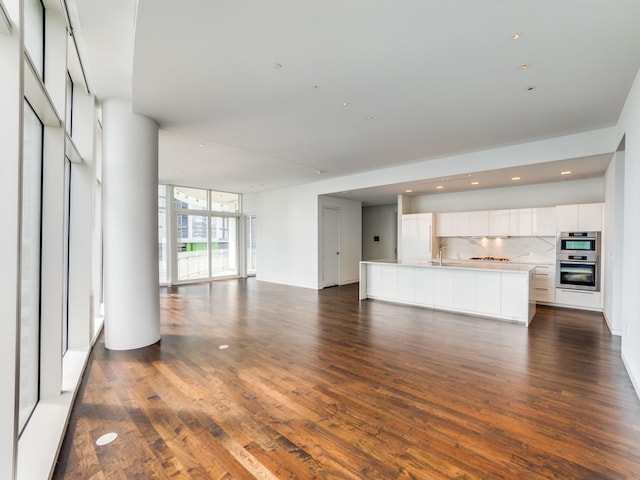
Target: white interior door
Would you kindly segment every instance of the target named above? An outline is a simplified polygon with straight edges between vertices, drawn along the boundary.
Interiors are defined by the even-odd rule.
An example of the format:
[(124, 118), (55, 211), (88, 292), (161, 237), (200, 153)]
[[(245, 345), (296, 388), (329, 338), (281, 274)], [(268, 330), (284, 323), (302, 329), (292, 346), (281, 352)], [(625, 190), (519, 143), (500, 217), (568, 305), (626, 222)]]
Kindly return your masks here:
[(340, 210), (336, 208), (326, 207), (322, 207), (322, 232), (321, 236), (322, 240), (322, 288), (326, 287), (339, 285), (340, 255)]

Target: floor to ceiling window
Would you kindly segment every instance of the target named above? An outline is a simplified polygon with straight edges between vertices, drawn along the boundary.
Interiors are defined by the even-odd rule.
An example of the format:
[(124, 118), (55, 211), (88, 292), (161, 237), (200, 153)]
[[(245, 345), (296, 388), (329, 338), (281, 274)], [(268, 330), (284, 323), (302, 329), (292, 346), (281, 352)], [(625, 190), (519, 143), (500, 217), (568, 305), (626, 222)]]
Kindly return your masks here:
[(63, 263), (63, 283), (62, 334), (63, 332), (62, 351), (63, 355), (68, 350), (69, 318), (69, 308), (68, 304), (69, 298), (69, 243), (71, 200), (71, 163), (68, 157), (65, 160), (64, 210), (63, 229), (64, 240)]
[(256, 275), (256, 215), (250, 215), (245, 217), (245, 230), (246, 262), (247, 275)]
[(209, 277), (209, 269), (208, 228), (208, 217), (203, 215), (183, 214), (177, 214), (176, 244), (177, 272), (178, 281), (184, 281), (201, 279), (205, 279)]
[(237, 235), (237, 219), (233, 217), (211, 216), (211, 238), (210, 242), (211, 248), (211, 273), (212, 277), (218, 277), (238, 274)]
[(65, 2), (45, 0), (0, 0), (1, 123), (6, 135), (2, 143), (2, 182), (7, 214), (4, 229), (2, 276), (3, 288), (2, 342), (3, 366), (0, 420), (3, 439), (0, 443), (0, 478), (48, 478), (89, 352), (99, 333), (97, 328), (100, 309), (93, 306), (101, 297), (101, 272), (99, 266), (101, 247), (100, 187), (101, 183), (100, 105), (87, 84), (75, 37), (70, 35), (72, 22)]
[(44, 46), (45, 32), (44, 28), (45, 22), (45, 9), (41, 0), (24, 0), (24, 16), (25, 30), (24, 43), (32, 64), (35, 68), (40, 78), (44, 80)]
[(40, 300), (41, 256), (41, 214), (43, 139), (43, 124), (25, 99), (24, 112), (23, 161), (22, 172), (22, 207), (21, 230), (21, 295), (20, 310), (21, 314), (20, 329), (20, 391), (19, 428), (22, 431), (38, 401), (39, 393)]
[[(160, 283), (185, 282), (235, 276), (239, 275), (239, 238), (240, 198), (239, 194), (176, 186), (166, 186), (160, 185), (159, 190)], [(166, 217), (173, 219), (172, 229), (166, 229)], [(164, 252), (173, 253), (173, 259), (165, 258)], [(164, 231), (173, 233), (173, 237), (169, 238), (163, 235)], [(168, 205), (166, 201), (167, 196), (172, 197), (172, 204)], [(171, 207), (171, 214), (167, 215), (166, 210)]]
[(158, 231), (159, 253), (159, 284), (167, 284), (169, 280), (169, 276), (168, 267), (169, 267), (168, 256), (167, 205), (167, 185), (158, 185)]

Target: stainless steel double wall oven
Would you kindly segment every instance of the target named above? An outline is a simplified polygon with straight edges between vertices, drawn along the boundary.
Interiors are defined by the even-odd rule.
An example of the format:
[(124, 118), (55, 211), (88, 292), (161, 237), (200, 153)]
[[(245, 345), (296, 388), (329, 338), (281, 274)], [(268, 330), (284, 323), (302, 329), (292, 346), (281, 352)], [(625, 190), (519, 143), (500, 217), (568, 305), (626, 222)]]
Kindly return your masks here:
[(600, 291), (600, 232), (562, 232), (557, 234), (557, 245), (556, 286), (561, 288), (580, 290)]

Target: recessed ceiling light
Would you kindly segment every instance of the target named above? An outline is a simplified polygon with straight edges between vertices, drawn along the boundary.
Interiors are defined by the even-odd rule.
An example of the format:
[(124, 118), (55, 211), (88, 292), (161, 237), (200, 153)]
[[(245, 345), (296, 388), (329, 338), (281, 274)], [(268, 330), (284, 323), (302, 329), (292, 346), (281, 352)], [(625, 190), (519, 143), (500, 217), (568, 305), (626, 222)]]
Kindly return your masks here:
[(274, 69), (280, 69), (282, 68), (282, 64), (278, 63), (274, 63), (273, 65)]
[(520, 38), (520, 34), (516, 33), (512, 35), (512, 39), (515, 40), (519, 39)]
[(512, 181), (516, 181), (521, 179), (521, 177), (517, 176), (511, 178)]
[(343, 103), (342, 101), (342, 106), (346, 106), (345, 107), (349, 105), (349, 103), (345, 101)]
[(366, 118), (368, 119), (366, 120), (372, 120), (373, 118), (373, 116), (372, 115), (368, 115)]
[(470, 183), (472, 184), (470, 185), (478, 185), (479, 183), (479, 181), (475, 181)]
[(406, 193), (411, 193), (414, 191), (410, 189), (406, 189), (405, 192)]
[(563, 171), (562, 170), (561, 175), (568, 175), (572, 173), (570, 170), (565, 170), (567, 171)]
[(437, 188), (435, 189), (443, 189), (444, 187), (445, 186), (439, 185), (435, 187)]
[(314, 84), (311, 88), (313, 88), (311, 89), (315, 91), (319, 90), (320, 86), (318, 84)]
[(199, 146), (199, 147), (203, 147), (206, 145), (204, 143), (200, 143)]
[(520, 67), (520, 69), (524, 70), (528, 69), (529, 65), (528, 67), (528, 64), (522, 64)]

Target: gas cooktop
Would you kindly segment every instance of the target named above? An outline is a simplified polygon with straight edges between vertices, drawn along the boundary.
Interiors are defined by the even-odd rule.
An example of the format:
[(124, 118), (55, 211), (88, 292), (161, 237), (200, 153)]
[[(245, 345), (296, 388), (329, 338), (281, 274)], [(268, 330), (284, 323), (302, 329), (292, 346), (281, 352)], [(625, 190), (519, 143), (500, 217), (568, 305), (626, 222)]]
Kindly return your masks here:
[(490, 256), (487, 256), (483, 257), (471, 257), (470, 260), (482, 261), (503, 262), (509, 262), (510, 260), (509, 258), (495, 257)]

